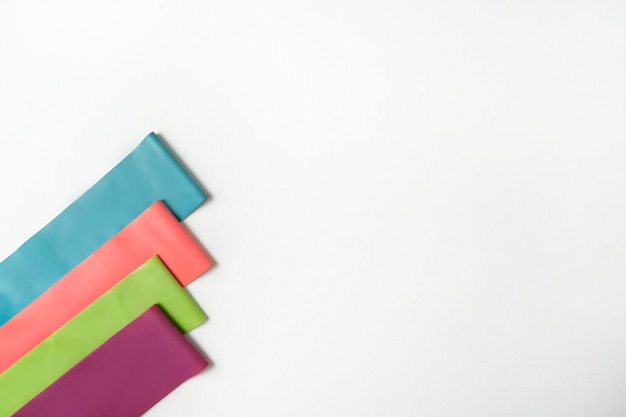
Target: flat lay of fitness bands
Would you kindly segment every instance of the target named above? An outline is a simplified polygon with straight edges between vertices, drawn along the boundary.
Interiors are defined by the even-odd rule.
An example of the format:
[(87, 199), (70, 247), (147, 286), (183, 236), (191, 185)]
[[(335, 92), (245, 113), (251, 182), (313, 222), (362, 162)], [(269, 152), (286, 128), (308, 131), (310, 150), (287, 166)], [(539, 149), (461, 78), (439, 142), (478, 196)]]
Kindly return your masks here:
[(0, 264), (0, 417), (10, 416), (29, 417), (140, 416), (185, 381), (208, 367), (211, 363), (183, 336), (207, 320), (206, 315), (184, 287), (210, 269), (215, 262), (180, 222), (189, 216), (208, 196), (155, 133), (150, 133), (133, 151), (80, 197)]

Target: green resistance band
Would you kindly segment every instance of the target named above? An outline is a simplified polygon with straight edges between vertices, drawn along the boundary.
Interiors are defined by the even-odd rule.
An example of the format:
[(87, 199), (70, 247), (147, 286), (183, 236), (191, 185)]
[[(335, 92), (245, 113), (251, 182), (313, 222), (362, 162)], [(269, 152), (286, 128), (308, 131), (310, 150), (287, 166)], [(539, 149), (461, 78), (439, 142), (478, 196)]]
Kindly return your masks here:
[(182, 332), (186, 333), (205, 321), (207, 317), (186, 290), (182, 288), (156, 255), (149, 260), (77, 315), (0, 375), (0, 417), (9, 417), (116, 333), (127, 325), (152, 305), (158, 305), (163, 311)]

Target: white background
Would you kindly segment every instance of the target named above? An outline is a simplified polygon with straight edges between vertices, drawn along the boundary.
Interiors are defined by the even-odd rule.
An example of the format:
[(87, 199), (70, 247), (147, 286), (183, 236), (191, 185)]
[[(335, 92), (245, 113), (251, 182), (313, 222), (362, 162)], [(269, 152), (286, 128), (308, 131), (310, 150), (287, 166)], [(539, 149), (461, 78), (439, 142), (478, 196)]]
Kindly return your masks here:
[(189, 287), (211, 318), (191, 336), (215, 362), (214, 368), (189, 381), (149, 412), (148, 416), (267, 417), (410, 417), (622, 416), (626, 415), (626, 6), (623, 1), (372, 1), (56, 1), (2, 0), (0, 9), (0, 258), (4, 258), (103, 175), (153, 129), (169, 143), (214, 197), (185, 222), (219, 262), (219, 266)]

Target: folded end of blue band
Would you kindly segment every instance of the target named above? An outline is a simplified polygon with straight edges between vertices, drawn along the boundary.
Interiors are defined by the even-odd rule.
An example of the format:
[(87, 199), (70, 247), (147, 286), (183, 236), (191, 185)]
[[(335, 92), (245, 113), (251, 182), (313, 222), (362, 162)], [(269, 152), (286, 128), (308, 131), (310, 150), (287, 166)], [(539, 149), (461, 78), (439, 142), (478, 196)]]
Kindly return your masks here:
[[(162, 199), (166, 205), (179, 220), (182, 220), (194, 211), (200, 204), (208, 199), (208, 193), (203, 189), (195, 178), (174, 153), (156, 133), (150, 132), (138, 147), (149, 147), (165, 162), (173, 168), (173, 170), (180, 178), (173, 180), (185, 180), (183, 181), (176, 181), (180, 184), (185, 184), (179, 187), (171, 197), (166, 196)], [(185, 195), (185, 199), (175, 198), (183, 194)]]

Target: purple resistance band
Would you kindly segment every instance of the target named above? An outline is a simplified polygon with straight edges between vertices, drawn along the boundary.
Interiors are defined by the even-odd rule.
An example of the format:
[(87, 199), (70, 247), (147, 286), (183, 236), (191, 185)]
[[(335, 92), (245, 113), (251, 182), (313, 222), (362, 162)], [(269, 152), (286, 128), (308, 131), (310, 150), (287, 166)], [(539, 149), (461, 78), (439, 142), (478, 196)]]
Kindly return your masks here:
[(142, 415), (154, 405), (181, 384), (207, 367), (209, 363), (190, 343), (157, 306), (153, 306), (117, 333), (14, 414), (14, 417), (112, 417), (137, 417)]

